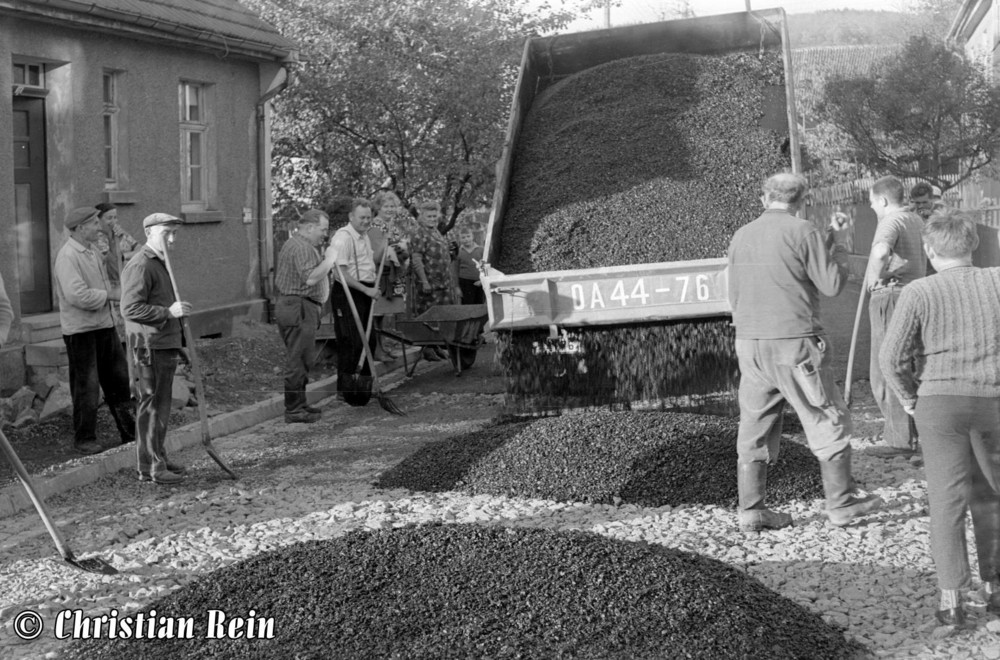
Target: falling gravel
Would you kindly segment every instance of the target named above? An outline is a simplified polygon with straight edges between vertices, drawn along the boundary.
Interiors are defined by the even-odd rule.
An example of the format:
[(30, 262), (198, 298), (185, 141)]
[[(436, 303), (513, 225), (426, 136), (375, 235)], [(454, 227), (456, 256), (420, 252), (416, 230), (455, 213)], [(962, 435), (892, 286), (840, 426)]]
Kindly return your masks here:
[(735, 330), (729, 317), (692, 319), (674, 322), (605, 326), (568, 330), (567, 337), (581, 346), (582, 353), (570, 354), (535, 349), (546, 344), (547, 331), (498, 332), (498, 361), (505, 378), (506, 404), (510, 410), (521, 412), (545, 412), (591, 406), (628, 407), (639, 401), (654, 401), (665, 409), (725, 413), (736, 412), (735, 394), (738, 383), (738, 365), (734, 348)]
[[(737, 421), (716, 416), (675, 413), (590, 411), (508, 424), (498, 424), (476, 432), (431, 443), (381, 475), (376, 485), (381, 488), (406, 488), (417, 491), (465, 490), (471, 493), (594, 503), (628, 503), (651, 507), (688, 504), (735, 506), (737, 496), (735, 471)], [(823, 497), (817, 462), (805, 446), (785, 441), (779, 459), (769, 473), (768, 502), (773, 505)]]
[[(594, 534), (462, 525), (431, 525), (376, 532), (352, 532), (338, 539), (295, 544), (221, 569), (150, 606), (160, 616), (191, 616), (194, 620), (192, 639), (90, 640), (76, 645), (71, 657), (92, 659), (225, 658), (607, 658), (864, 658), (865, 647), (846, 640), (838, 628), (729, 565), (692, 553), (645, 544), (615, 541)], [(204, 613), (214, 609), (231, 613), (253, 611), (258, 618), (273, 618), (273, 639), (208, 639)]]

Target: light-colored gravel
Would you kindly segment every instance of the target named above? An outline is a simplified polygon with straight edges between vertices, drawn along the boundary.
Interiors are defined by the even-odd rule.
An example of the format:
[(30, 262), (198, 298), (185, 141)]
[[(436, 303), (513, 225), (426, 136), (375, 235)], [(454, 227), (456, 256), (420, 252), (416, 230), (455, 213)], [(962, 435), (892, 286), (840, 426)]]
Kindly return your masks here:
[[(77, 609), (95, 617), (116, 610), (123, 616), (218, 568), (274, 548), (304, 540), (333, 538), (355, 529), (378, 529), (435, 521), (590, 531), (623, 540), (662, 544), (702, 553), (742, 568), (769, 587), (836, 623), (883, 658), (1000, 658), (1000, 621), (978, 604), (975, 631), (957, 632), (930, 623), (936, 606), (935, 580), (928, 550), (925, 486), (920, 469), (904, 460), (883, 461), (855, 453), (855, 474), (860, 483), (885, 498), (889, 507), (864, 526), (840, 529), (827, 526), (820, 501), (796, 503), (784, 508), (797, 518), (792, 529), (744, 536), (736, 530), (734, 513), (714, 506), (649, 507), (574, 504), (449, 493), (436, 494), (376, 490), (370, 485), (375, 476), (427, 440), (472, 429), (495, 412), (500, 398), (494, 395), (457, 395), (420, 397), (413, 395), (402, 401), (411, 412), (429, 405), (441, 415), (392, 418), (371, 406), (362, 411), (326, 401), (326, 434), (314, 427), (292, 427), (275, 420), (214, 444), (241, 476), (240, 482), (228, 481), (197, 447), (179, 457), (193, 464), (193, 473), (183, 486), (170, 488), (138, 483), (124, 472), (56, 499), (51, 506), (77, 556), (103, 556), (122, 572), (114, 577), (81, 572), (62, 561), (33, 511), (1, 521), (0, 548), (0, 658), (56, 658), (69, 642), (53, 639), (53, 622), (58, 611)], [(23, 643), (11, 630), (16, 616), (27, 609), (41, 614), (47, 626), (39, 639)]]

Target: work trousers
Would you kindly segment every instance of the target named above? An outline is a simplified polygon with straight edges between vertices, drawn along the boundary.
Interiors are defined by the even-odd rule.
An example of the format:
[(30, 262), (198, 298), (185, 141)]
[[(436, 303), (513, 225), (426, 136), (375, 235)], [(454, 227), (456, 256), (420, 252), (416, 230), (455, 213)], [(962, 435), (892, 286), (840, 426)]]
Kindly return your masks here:
[(971, 512), (981, 579), (985, 581), (1000, 578), (1000, 398), (937, 395), (920, 397), (917, 402), (915, 415), (923, 449), (930, 513), (930, 546), (941, 589), (966, 589), (972, 585), (966, 540), (966, 510)]
[(896, 394), (887, 384), (879, 364), (879, 352), (893, 315), (902, 287), (888, 287), (872, 292), (869, 304), (871, 335), (870, 368), (870, 383), (874, 398), (884, 418), (883, 439), (886, 445), (897, 448), (908, 449), (915, 449), (917, 444), (917, 430), (913, 419), (903, 408)]
[(286, 358), (284, 372), (285, 412), (290, 413), (297, 412), (307, 405), (306, 390), (309, 372), (317, 359), (316, 333), (320, 323), (320, 303), (300, 296), (291, 296), (281, 295), (277, 302), (275, 314), (279, 332), (286, 347)]
[(140, 475), (154, 475), (167, 471), (167, 459), (164, 447), (172, 401), (172, 391), (173, 379), (180, 356), (180, 349), (151, 349), (150, 353), (150, 364), (146, 366), (139, 366), (137, 382), (139, 397), (137, 416), (137, 464)]
[[(335, 332), (337, 343), (338, 391), (343, 393), (343, 387), (347, 380), (346, 376), (355, 374), (371, 375), (370, 363), (366, 360), (359, 371), (357, 367), (363, 351), (363, 335), (359, 332), (344, 288), (338, 283), (334, 284), (331, 295), (335, 325)], [(359, 291), (350, 288), (350, 293), (362, 324), (366, 324), (374, 299)], [(368, 339), (369, 347), (374, 354), (377, 338), (373, 330)], [(366, 287), (372, 285), (363, 283)]]
[(824, 337), (811, 336), (800, 338), (774, 339), (737, 339), (735, 344), (741, 375), (738, 395), (740, 414), (737, 448), (739, 463), (760, 462), (773, 463), (777, 460), (780, 449), (783, 409), (786, 401), (793, 407), (802, 423), (810, 450), (821, 462), (841, 458), (849, 450), (852, 427), (850, 415), (841, 393), (835, 382), (831, 366), (832, 349)]
[(459, 284), (462, 296), (461, 304), (481, 304), (486, 302), (484, 289), (480, 286), (477, 286), (480, 280), (477, 280), (459, 278)]
[(131, 395), (127, 360), (115, 328), (111, 327), (63, 336), (69, 363), (69, 383), (73, 409), (74, 443), (96, 442), (97, 413), (100, 403), (102, 390), (123, 442), (129, 442), (135, 438), (134, 420), (130, 410)]

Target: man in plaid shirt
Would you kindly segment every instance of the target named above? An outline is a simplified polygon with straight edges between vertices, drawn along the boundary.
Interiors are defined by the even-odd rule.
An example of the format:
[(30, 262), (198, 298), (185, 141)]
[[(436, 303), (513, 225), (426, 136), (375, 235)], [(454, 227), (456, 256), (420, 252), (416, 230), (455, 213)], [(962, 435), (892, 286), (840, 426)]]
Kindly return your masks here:
[(275, 284), (280, 294), (276, 304), (275, 315), (279, 330), (287, 350), (284, 378), (286, 423), (312, 423), (320, 420), (320, 410), (307, 404), (306, 393), (309, 370), (316, 360), (316, 332), (320, 324), (321, 311), (330, 294), (329, 274), (334, 262), (334, 252), (329, 247), (323, 257), (319, 250), (329, 231), (329, 218), (322, 210), (310, 209), (299, 218), (297, 226), (279, 254), (275, 277)]

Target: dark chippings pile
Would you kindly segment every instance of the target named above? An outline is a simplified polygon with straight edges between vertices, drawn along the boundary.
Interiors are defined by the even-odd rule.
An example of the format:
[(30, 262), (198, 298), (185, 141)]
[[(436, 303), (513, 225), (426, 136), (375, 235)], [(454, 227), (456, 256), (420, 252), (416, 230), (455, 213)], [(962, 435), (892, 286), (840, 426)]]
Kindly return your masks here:
[(791, 164), (781, 147), (787, 135), (760, 126), (767, 102), (767, 87), (784, 85), (783, 59), (779, 51), (756, 51), (713, 56), (662, 54), (621, 59), (591, 68), (564, 80), (541, 96), (526, 116), (516, 148), (508, 208), (503, 221), (502, 250), (494, 266), (507, 274), (722, 257), (735, 230), (760, 214), (760, 181)]
[[(597, 503), (632, 503), (643, 506), (694, 504), (734, 507), (736, 503), (736, 420), (712, 416), (677, 413), (596, 411), (498, 425), (427, 445), (380, 476), (376, 484), (379, 488), (405, 488), (417, 491), (439, 491), (461, 489), (472, 493)], [(771, 505), (823, 497), (818, 465), (809, 450), (796, 442), (783, 442), (778, 462), (769, 472), (768, 501)]]
[[(508, 274), (724, 257), (734, 231), (760, 214), (760, 183), (767, 175), (788, 168), (791, 162), (782, 148), (787, 135), (760, 126), (772, 90), (784, 86), (784, 68), (780, 51), (755, 51), (720, 55), (660, 54), (615, 60), (583, 71), (542, 92), (526, 116), (516, 147), (508, 208), (504, 216), (500, 251), (494, 266)], [(535, 333), (505, 333), (498, 359), (507, 376), (508, 405), (521, 410), (542, 410), (656, 399), (668, 406), (673, 397), (732, 389), (737, 365), (730, 326), (716, 319), (700, 319), (640, 328), (627, 326), (579, 330), (587, 349), (586, 372), (561, 355), (535, 355)]]
[(73, 644), (71, 657), (94, 659), (175, 659), (482, 658), (790, 658), (863, 658), (866, 650), (812, 613), (724, 563), (679, 550), (611, 540), (593, 534), (464, 525), (436, 525), (375, 532), (353, 532), (335, 540), (306, 542), (269, 552), (217, 571), (151, 606), (160, 614), (194, 616), (197, 623), (212, 608), (274, 617), (274, 640), (206, 640), (204, 627), (196, 626), (194, 640), (97, 640)]

